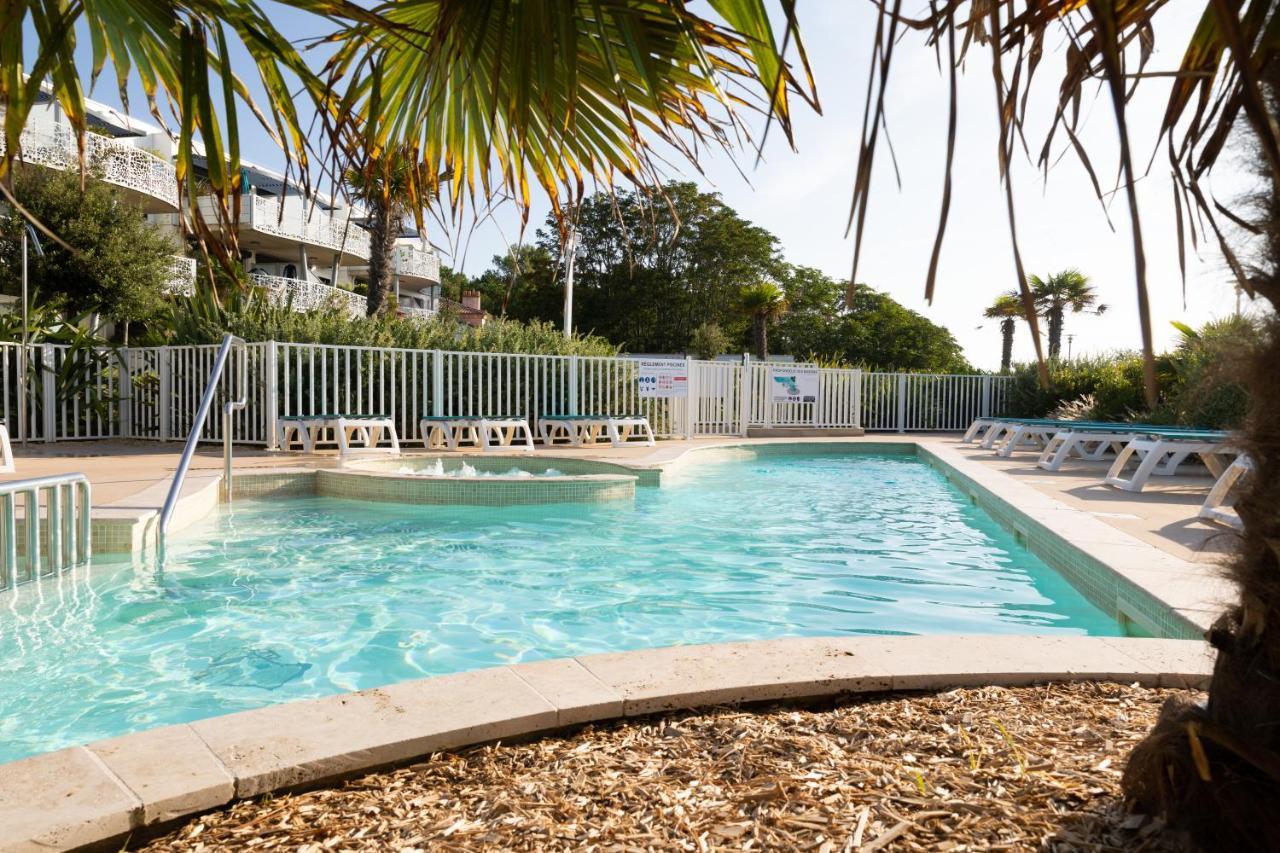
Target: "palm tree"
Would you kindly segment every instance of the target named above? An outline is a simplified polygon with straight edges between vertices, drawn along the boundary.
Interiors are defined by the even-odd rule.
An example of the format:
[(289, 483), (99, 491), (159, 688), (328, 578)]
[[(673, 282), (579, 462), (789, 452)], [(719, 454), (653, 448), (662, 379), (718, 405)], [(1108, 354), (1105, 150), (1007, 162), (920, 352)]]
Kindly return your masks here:
[(362, 166), (349, 169), (346, 175), (347, 185), (366, 207), (368, 215), (365, 226), (370, 235), (370, 251), (367, 314), (393, 313), (397, 307), (391, 295), (394, 282), (396, 243), (404, 230), (409, 211), (409, 198), (420, 197), (410, 189), (422, 180), (411, 160), (402, 156), (368, 158)]
[(1097, 302), (1097, 295), (1087, 276), (1073, 267), (1043, 279), (1035, 275), (1029, 277), (1028, 282), (1038, 313), (1047, 319), (1049, 359), (1057, 359), (1060, 353), (1065, 314), (1068, 309), (1073, 313), (1079, 313), (1092, 308), (1092, 313), (1103, 314), (1108, 306)]
[(783, 291), (776, 284), (769, 282), (762, 282), (745, 286), (740, 290), (739, 309), (752, 320), (756, 356), (764, 362), (768, 357), (768, 325), (782, 316), (787, 310), (787, 305)]
[(1011, 369), (1013, 338), (1017, 319), (1024, 316), (1020, 296), (1015, 292), (1010, 291), (997, 297), (993, 303), (984, 311), (984, 316), (991, 319), (999, 319), (1002, 338), (1002, 349), (1001, 372), (1006, 373)]

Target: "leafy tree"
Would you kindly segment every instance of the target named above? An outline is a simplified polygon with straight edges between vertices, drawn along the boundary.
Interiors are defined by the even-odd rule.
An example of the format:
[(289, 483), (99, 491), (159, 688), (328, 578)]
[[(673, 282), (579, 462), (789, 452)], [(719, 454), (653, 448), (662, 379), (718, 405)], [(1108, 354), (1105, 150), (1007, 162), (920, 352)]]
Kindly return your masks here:
[(1092, 309), (1092, 313), (1103, 314), (1108, 306), (1097, 302), (1097, 295), (1088, 278), (1077, 269), (1071, 268), (1050, 276), (1044, 280), (1034, 274), (1027, 279), (1038, 313), (1048, 320), (1049, 356), (1053, 360), (1059, 357), (1065, 316), (1066, 312), (1078, 313)]
[(740, 292), (739, 301), (740, 310), (751, 319), (755, 354), (761, 360), (768, 360), (768, 329), (770, 324), (774, 322), (786, 312), (787, 306), (786, 296), (778, 286), (770, 281), (744, 286)]
[[(590, 196), (576, 211), (575, 312), (576, 326), (597, 333), (634, 352), (681, 352), (697, 325), (716, 322), (733, 340), (748, 334), (748, 322), (736, 309), (741, 288), (767, 280), (781, 280), (784, 267), (774, 235), (746, 221), (713, 194), (700, 192), (694, 183), (668, 183), (658, 197), (628, 191)], [(551, 218), (546, 230), (539, 232), (539, 243), (552, 258), (563, 259), (562, 235)], [(543, 277), (536, 286), (556, 290), (555, 314), (541, 314), (541, 318), (559, 317), (563, 297), (558, 280)], [(505, 278), (509, 271), (499, 264), (492, 272), (495, 278)]]
[(555, 258), (546, 246), (533, 244), (517, 244), (506, 254), (493, 256), (491, 268), (469, 282), (468, 286), (481, 291), (483, 303), (491, 313), (520, 321), (536, 321), (561, 322), (563, 317), (563, 286), (558, 280)]
[(702, 360), (713, 360), (728, 351), (731, 345), (729, 338), (716, 323), (705, 323), (700, 325), (694, 330), (687, 348)]
[(454, 301), (460, 301), (462, 291), (474, 286), (467, 275), (456, 271), (446, 265), (441, 265), (440, 272), (441, 296)]
[(1019, 293), (1010, 291), (997, 297), (995, 301), (984, 311), (984, 316), (991, 319), (999, 319), (1002, 338), (1002, 349), (1001, 372), (1006, 373), (1011, 369), (1013, 340), (1016, 324), (1016, 320), (1024, 316), (1023, 305)]
[[(29, 284), (56, 307), (71, 313), (98, 312), (105, 318), (118, 323), (148, 320), (160, 309), (177, 247), (167, 236), (145, 222), (142, 211), (126, 202), (114, 187), (93, 178), (86, 179), (82, 193), (78, 174), (29, 167), (14, 174), (13, 191), (19, 202), (57, 234), (70, 250), (48, 238), (42, 240), (43, 257), (29, 251)], [(19, 293), (21, 284), (20, 237), (25, 223), (23, 218), (13, 207), (0, 224), (6, 238), (0, 246), (0, 288), (11, 294)]]

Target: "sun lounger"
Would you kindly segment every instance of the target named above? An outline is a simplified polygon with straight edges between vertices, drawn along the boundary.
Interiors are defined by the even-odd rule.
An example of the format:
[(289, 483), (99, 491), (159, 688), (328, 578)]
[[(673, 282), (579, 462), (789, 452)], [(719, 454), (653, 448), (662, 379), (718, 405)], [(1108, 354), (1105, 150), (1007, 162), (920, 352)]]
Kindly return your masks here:
[(1129, 442), (1142, 434), (1132, 429), (1125, 431), (1123, 425), (1115, 425), (1116, 428), (1105, 428), (1101, 426), (1077, 427), (1057, 431), (1049, 440), (1042, 452), (1037, 463), (1038, 467), (1050, 471), (1057, 471), (1068, 458), (1073, 456), (1088, 461), (1100, 461), (1112, 453), (1119, 454)]
[(608, 419), (607, 433), (612, 445), (619, 446), (629, 443), (641, 442), (649, 446), (655, 446), (655, 438), (647, 417), (636, 415), (637, 416), (612, 417)]
[(392, 419), (386, 415), (357, 413), (326, 413), (308, 415), (282, 416), (277, 421), (277, 441), (281, 450), (292, 450), (295, 443), (301, 444), (302, 452), (313, 453), (319, 443), (326, 442), (325, 432), (332, 431), (334, 437), (326, 441), (336, 443), (340, 457), (355, 452), (384, 452), (399, 455), (400, 449), (397, 431)]
[[(1153, 474), (1167, 476), (1176, 474), (1179, 467), (1190, 457), (1197, 455), (1215, 477), (1221, 476), (1226, 467), (1221, 457), (1235, 453), (1228, 447), (1228, 435), (1223, 432), (1179, 430), (1146, 431), (1143, 435), (1130, 441), (1117, 457), (1104, 479), (1107, 484), (1127, 491), (1140, 492)], [(1126, 468), (1135, 459), (1140, 460), (1132, 476), (1125, 477)]]
[(1240, 530), (1244, 525), (1239, 515), (1232, 509), (1234, 502), (1234, 493), (1252, 471), (1253, 467), (1251, 459), (1242, 453), (1219, 477), (1198, 513), (1198, 518), (1218, 522)]
[(464, 441), (478, 447), (482, 444), (479, 418), (468, 416), (423, 416), (419, 422), (420, 431), (427, 449), (443, 449), (456, 450)]
[(0, 473), (11, 473), (16, 470), (11, 445), (10, 436), (8, 431), (6, 422), (0, 418)]
[(566, 443), (572, 446), (581, 446), (585, 444), (595, 444), (608, 428), (608, 418), (601, 416), (587, 416), (556, 414), (547, 414), (539, 417), (539, 434), (544, 446), (553, 446), (559, 443)]
[(485, 451), (493, 451), (516, 446), (519, 440), (523, 445), (523, 449), (532, 452), (534, 448), (533, 437), (527, 421), (524, 417), (495, 417), (479, 419), (478, 428), (481, 445)]

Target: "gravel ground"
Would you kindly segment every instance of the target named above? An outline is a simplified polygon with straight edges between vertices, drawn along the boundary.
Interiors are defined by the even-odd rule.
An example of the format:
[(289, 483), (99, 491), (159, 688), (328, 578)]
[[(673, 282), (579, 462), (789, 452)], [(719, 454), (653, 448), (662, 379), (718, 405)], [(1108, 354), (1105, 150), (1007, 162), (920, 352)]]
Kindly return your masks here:
[(1152, 725), (1164, 699), (1179, 692), (1102, 684), (1073, 684), (1013, 689), (981, 688), (934, 694), (880, 695), (817, 710), (788, 707), (675, 714), (583, 729), (574, 735), (446, 753), (407, 768), (364, 776), (339, 787), (251, 801), (196, 819), (144, 848), (149, 851), (276, 850), (586, 850), (613, 851), (681, 850), (946, 851), (978, 850), (1121, 851), (1188, 850), (1185, 840), (1152, 820), (1125, 813), (1119, 797), (1119, 779), (1128, 750)]

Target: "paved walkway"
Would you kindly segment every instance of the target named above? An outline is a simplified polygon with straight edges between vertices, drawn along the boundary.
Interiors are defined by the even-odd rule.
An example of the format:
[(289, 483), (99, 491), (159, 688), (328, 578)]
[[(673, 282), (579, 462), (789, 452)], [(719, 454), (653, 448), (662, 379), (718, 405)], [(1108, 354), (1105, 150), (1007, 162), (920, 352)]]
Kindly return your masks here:
[[(952, 447), (967, 458), (1026, 483), (1076, 509), (1084, 510), (1110, 525), (1181, 558), (1198, 562), (1219, 560), (1231, 548), (1233, 534), (1225, 528), (1196, 519), (1196, 513), (1213, 482), (1208, 476), (1153, 478), (1144, 492), (1137, 494), (1117, 490), (1101, 482), (1108, 464), (1072, 461), (1057, 473), (1036, 468), (1034, 452), (1021, 453), (1008, 459), (960, 443), (955, 435), (920, 435), (872, 434), (862, 438), (804, 439), (820, 443), (869, 443), (938, 442)], [(173, 476), (181, 451), (181, 444), (115, 440), (96, 442), (70, 442), (14, 448), (18, 472), (1, 478), (12, 479), (82, 471), (93, 483), (95, 505), (113, 503), (139, 493)], [(692, 448), (730, 444), (785, 443), (793, 439), (743, 439), (726, 436), (660, 442), (654, 449), (646, 446), (538, 449), (537, 455), (590, 458), (647, 466), (666, 464)], [(334, 467), (338, 463), (333, 453), (311, 455), (273, 453), (253, 446), (235, 448), (236, 471), (285, 467)], [(191, 476), (216, 475), (222, 467), (221, 448), (209, 444), (193, 458)], [(423, 450), (410, 448), (407, 454), (422, 454)]]

